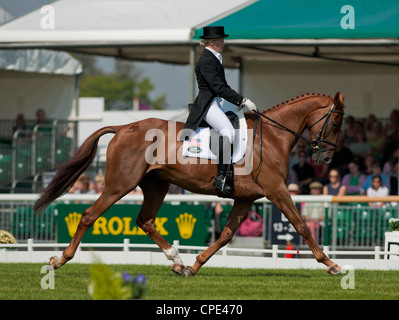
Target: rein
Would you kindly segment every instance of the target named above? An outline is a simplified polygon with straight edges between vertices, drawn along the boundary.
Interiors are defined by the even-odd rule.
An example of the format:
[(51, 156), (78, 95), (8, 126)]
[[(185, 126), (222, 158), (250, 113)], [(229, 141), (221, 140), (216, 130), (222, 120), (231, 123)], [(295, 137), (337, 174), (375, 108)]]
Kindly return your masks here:
[[(322, 117), (310, 126), (308, 129), (310, 129), (318, 123), (324, 119), (325, 120), (320, 130), (315, 139), (311, 140), (303, 136), (274, 120), (258, 111), (252, 111), (257, 115), (266, 119), (274, 123), (276, 126), (281, 128), (289, 132), (297, 137), (306, 141), (312, 148), (314, 152), (320, 152), (331, 151), (336, 149), (336, 144), (330, 141), (325, 139), (327, 125), (329, 120), (332, 113), (338, 113), (343, 115), (344, 113), (343, 111), (333, 110), (334, 106), (334, 102), (328, 112)], [(329, 145), (333, 147), (329, 149), (321, 149), (321, 142)], [(324, 131), (324, 136), (323, 134)]]

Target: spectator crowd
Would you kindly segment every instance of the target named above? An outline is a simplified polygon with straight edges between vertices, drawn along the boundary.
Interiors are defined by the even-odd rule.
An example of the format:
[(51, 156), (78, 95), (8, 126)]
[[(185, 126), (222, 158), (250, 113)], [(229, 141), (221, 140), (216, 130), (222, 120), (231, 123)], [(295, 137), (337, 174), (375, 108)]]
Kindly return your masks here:
[(299, 139), (290, 156), (290, 172), (287, 185), (294, 184), (298, 186), (297, 194), (311, 194), (311, 184), (317, 182), (323, 195), (398, 195), (398, 176), (399, 136), (398, 132), (399, 126), (399, 110), (395, 109), (391, 112), (390, 119), (385, 125), (372, 114), (365, 121), (357, 120), (350, 115), (345, 118), (334, 156), (330, 164), (317, 165), (312, 161), (310, 148), (305, 141)]

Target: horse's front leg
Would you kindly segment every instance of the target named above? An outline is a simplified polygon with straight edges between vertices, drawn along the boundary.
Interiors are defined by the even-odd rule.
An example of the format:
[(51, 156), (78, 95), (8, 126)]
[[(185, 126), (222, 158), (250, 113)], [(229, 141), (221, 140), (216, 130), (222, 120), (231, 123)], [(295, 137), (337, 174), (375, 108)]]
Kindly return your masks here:
[(196, 261), (193, 267), (188, 266), (185, 268), (184, 273), (187, 276), (192, 276), (196, 274), (199, 270), (217, 251), (228, 243), (233, 237), (239, 225), (240, 225), (248, 211), (249, 211), (254, 201), (246, 202), (236, 200), (227, 219), (223, 230), (218, 240), (204, 251), (196, 257)]
[(279, 188), (274, 188), (272, 192), (267, 196), (269, 200), (273, 202), (283, 213), (294, 227), (299, 234), (303, 237), (311, 250), (314, 256), (317, 261), (322, 263), (327, 266), (327, 273), (333, 275), (341, 272), (341, 268), (328, 258), (320, 248), (312, 236), (308, 226), (307, 225), (300, 215), (287, 189), (283, 183)]

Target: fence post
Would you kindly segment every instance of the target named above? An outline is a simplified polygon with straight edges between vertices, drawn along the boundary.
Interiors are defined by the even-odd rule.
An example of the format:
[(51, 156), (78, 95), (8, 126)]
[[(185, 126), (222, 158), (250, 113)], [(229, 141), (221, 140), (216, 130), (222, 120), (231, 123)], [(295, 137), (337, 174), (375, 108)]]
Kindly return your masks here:
[(179, 251), (179, 240), (174, 240), (173, 242), (173, 246), (177, 251), (178, 253)]
[(130, 239), (126, 238), (124, 240), (123, 252), (124, 250), (125, 263), (128, 264), (129, 249)]
[(277, 249), (278, 251), (278, 245), (272, 245), (272, 256), (274, 267), (278, 266), (277, 265), (278, 254)]
[(33, 244), (34, 240), (31, 238), (30, 237), (27, 241), (27, 248), (29, 260), (30, 263), (34, 262), (33, 261)]
[(330, 246), (325, 246), (324, 245), (323, 250), (326, 256), (329, 256), (329, 250), (330, 252), (329, 247)]
[(379, 269), (380, 265), (380, 248), (379, 246), (375, 246), (375, 253), (374, 257), (375, 259), (376, 269)]
[[(331, 247), (332, 245), (332, 250), (335, 251), (337, 250), (337, 211), (337, 207), (335, 206), (331, 206), (330, 210), (331, 214), (332, 224), (332, 240)], [(333, 258), (335, 258), (334, 256)]]
[(225, 268), (226, 266), (227, 268), (227, 250), (228, 244), (226, 244), (222, 249), (223, 263)]
[(76, 259), (77, 257), (77, 262), (81, 263), (81, 243), (80, 243), (77, 248), (75, 255)]

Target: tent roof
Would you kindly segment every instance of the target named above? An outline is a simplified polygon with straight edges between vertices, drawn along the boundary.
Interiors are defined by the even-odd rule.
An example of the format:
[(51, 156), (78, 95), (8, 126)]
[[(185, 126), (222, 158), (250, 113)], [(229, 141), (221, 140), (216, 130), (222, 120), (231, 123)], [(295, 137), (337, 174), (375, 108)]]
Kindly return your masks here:
[(139, 61), (157, 61), (170, 63), (185, 64), (189, 63), (189, 48), (193, 43), (192, 37), (195, 30), (240, 9), (253, 2), (253, 0), (105, 0), (60, 0), (50, 4), (54, 9), (54, 29), (42, 29), (42, 22), (47, 23), (47, 11), (36, 10), (18, 19), (12, 21), (0, 27), (0, 48), (48, 48), (115, 57)]
[(68, 75), (76, 75), (83, 72), (81, 63), (66, 52), (59, 52), (48, 50), (29, 49), (27, 50), (0, 50), (0, 70), (1, 70), (47, 74)]
[(193, 30), (215, 20), (242, 8), (252, 2), (248, 0), (105, 0), (59, 0), (50, 5), (54, 10), (54, 29), (46, 29), (47, 13), (46, 9), (34, 11), (18, 19), (11, 21), (0, 28), (0, 43), (4, 45), (9, 44), (41, 45), (59, 44), (65, 46), (128, 45), (184, 43), (191, 41)]
[[(340, 39), (355, 38), (359, 39), (380, 38), (399, 38), (399, 2), (395, 0), (381, 0), (377, 2), (373, 0), (353, 0), (349, 2), (333, 0), (282, 0), (280, 1), (259, 1), (212, 23), (212, 25), (223, 25), (230, 33), (229, 39), (329, 39)], [(195, 35), (196, 39), (203, 30), (197, 29)]]
[(399, 3), (395, 0), (382, 0), (378, 2), (367, 0), (352, 0), (351, 4), (354, 9), (355, 29), (342, 29), (341, 20), (347, 13), (341, 13), (342, 7), (348, 3), (340, 0), (302, 0), (261, 1), (246, 0), (59, 0), (51, 4), (55, 13), (55, 30), (42, 30), (41, 22), (46, 19), (46, 12), (35, 11), (0, 27), (0, 49), (19, 48), (48, 48), (115, 57), (137, 61), (155, 61), (178, 64), (188, 64), (190, 60), (190, 50), (194, 45), (198, 57), (201, 49), (198, 45), (198, 37), (203, 26), (211, 24), (225, 26), (226, 33), (230, 34), (223, 56), (225, 67), (235, 67), (244, 59), (302, 59), (298, 56), (364, 60), (397, 63), (399, 59)]

